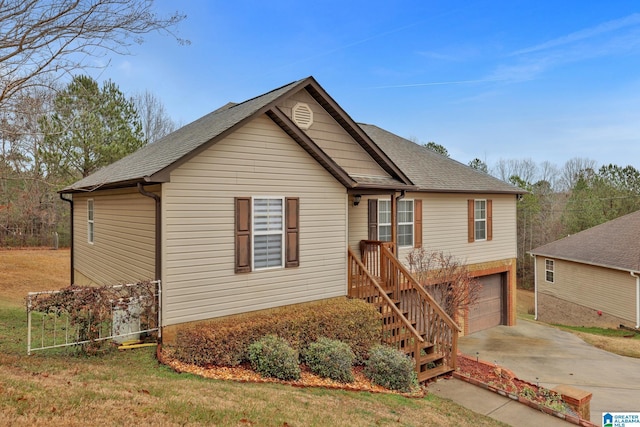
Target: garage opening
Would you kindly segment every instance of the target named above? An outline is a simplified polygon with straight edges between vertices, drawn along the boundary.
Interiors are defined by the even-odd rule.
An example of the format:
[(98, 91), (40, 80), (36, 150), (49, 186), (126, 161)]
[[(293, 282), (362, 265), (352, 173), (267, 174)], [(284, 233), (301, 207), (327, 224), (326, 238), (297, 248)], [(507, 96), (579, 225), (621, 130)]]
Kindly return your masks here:
[(500, 273), (477, 278), (482, 284), (477, 303), (469, 309), (469, 334), (500, 325), (506, 324), (506, 273)]

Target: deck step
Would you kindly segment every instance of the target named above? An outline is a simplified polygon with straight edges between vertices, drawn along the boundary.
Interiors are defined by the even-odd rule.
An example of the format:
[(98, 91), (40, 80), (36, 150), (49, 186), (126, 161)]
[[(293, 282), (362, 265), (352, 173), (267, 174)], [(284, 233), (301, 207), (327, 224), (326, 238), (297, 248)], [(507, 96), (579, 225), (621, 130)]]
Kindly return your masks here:
[(430, 363), (434, 363), (443, 359), (444, 359), (444, 355), (440, 353), (430, 353), (432, 354), (428, 354), (421, 356), (418, 362), (421, 366)]
[(441, 365), (441, 366), (418, 373), (418, 382), (422, 383), (426, 381), (449, 373), (454, 371), (454, 369), (450, 367), (445, 365)]

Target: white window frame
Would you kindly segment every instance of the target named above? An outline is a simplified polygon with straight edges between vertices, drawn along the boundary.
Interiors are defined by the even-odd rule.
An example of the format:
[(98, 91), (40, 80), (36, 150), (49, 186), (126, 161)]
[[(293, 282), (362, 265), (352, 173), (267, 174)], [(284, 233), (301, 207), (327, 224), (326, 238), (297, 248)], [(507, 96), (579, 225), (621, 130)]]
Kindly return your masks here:
[[(383, 241), (391, 241), (391, 235), (392, 237), (391, 228), (392, 224), (391, 209), (391, 200), (383, 199), (378, 199), (378, 240)], [(381, 216), (383, 212), (382, 207), (383, 204), (388, 206), (388, 210), (385, 210), (385, 214), (387, 211), (388, 213), (389, 222), (381, 222)], [(381, 229), (383, 227), (388, 227), (389, 235), (387, 240), (383, 240), (381, 236), (382, 236)]]
[[(413, 199), (402, 199), (397, 201), (397, 215), (398, 219), (397, 226), (398, 227), (397, 238), (399, 241), (400, 235), (400, 227), (410, 225), (411, 227), (411, 244), (402, 245), (398, 242), (398, 247), (413, 247), (415, 242), (415, 204)], [(406, 204), (408, 203), (411, 207), (411, 222), (406, 222), (408, 221), (402, 222), (400, 220), (400, 204)]]
[[(251, 218), (252, 233), (251, 238), (251, 267), (252, 271), (258, 271), (284, 268), (285, 248), (285, 231), (284, 233), (286, 214), (285, 197), (277, 196), (257, 196), (252, 197)], [(280, 235), (281, 246), (280, 259), (279, 265), (276, 265), (264, 267), (255, 267), (255, 253), (256, 247), (255, 240), (257, 236), (263, 236), (265, 235)], [(279, 230), (275, 229), (271, 230), (257, 230), (255, 226), (256, 214), (255, 204), (257, 200), (279, 200), (281, 203), (281, 226)]]
[(94, 244), (95, 238), (95, 208), (94, 199), (88, 199), (87, 202), (87, 242), (90, 244)]
[[(474, 241), (487, 241), (487, 199), (474, 199)], [(483, 203), (483, 206), (480, 210), (480, 212), (484, 212), (484, 218), (478, 218), (478, 203)], [(483, 230), (484, 238), (478, 238), (478, 230)]]
[[(551, 283), (555, 283), (555, 260), (551, 259), (545, 259), (545, 282)], [(551, 280), (549, 280), (549, 272), (551, 275)]]

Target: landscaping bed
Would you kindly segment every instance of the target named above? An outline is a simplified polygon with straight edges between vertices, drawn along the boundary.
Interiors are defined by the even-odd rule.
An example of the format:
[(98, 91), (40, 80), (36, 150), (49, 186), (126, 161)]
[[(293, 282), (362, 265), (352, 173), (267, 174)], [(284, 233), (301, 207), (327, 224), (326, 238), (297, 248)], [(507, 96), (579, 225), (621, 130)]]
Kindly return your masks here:
[(306, 365), (300, 364), (301, 372), (300, 379), (287, 381), (264, 377), (252, 369), (248, 363), (244, 363), (231, 367), (210, 365), (203, 367), (182, 362), (173, 357), (169, 352), (165, 352), (159, 346), (158, 353), (158, 358), (160, 362), (170, 367), (177, 372), (191, 373), (205, 378), (243, 382), (262, 383), (273, 383), (288, 384), (295, 387), (315, 387), (353, 391), (366, 391), (376, 393), (390, 393), (397, 394), (407, 397), (424, 397), (425, 391), (422, 387), (410, 393), (401, 392), (387, 389), (374, 383), (364, 375), (362, 366), (353, 367), (354, 382), (343, 383), (319, 376), (311, 372)]
[(468, 357), (464, 356), (458, 356), (458, 373), (457, 377), (465, 377), (462, 379), (470, 379), (475, 380), (469, 382), (485, 384), (494, 391), (498, 392), (503, 391), (505, 395), (508, 395), (517, 401), (521, 397), (535, 403), (549, 407), (559, 412), (573, 412), (562, 401), (561, 396), (555, 392), (523, 380), (517, 378), (512, 372), (507, 369)]
[(533, 408), (550, 414), (574, 424), (587, 427), (596, 425), (580, 417), (563, 399), (559, 393), (518, 378), (508, 369), (471, 357), (458, 354), (458, 369), (453, 373), (454, 377), (510, 398)]

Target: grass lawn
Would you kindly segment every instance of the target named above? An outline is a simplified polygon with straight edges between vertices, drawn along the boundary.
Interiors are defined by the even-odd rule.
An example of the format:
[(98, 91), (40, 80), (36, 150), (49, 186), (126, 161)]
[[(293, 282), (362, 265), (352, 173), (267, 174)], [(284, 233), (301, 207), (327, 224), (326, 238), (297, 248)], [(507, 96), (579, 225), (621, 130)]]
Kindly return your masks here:
[(474, 413), (447, 400), (430, 395), (420, 399), (405, 398), (398, 395), (302, 388), (273, 384), (259, 384), (205, 379), (188, 374), (179, 374), (157, 363), (154, 348), (109, 352), (99, 356), (85, 357), (61, 350), (38, 352), (31, 356), (26, 356), (26, 319), (24, 297), (28, 291), (55, 289), (66, 285), (69, 271), (68, 251), (27, 250), (23, 251), (0, 251), (0, 425), (23, 426), (147, 425), (180, 426), (189, 425), (254, 426), (362, 426), (383, 425), (416, 426), (432, 425), (489, 426), (504, 425), (490, 418)]

